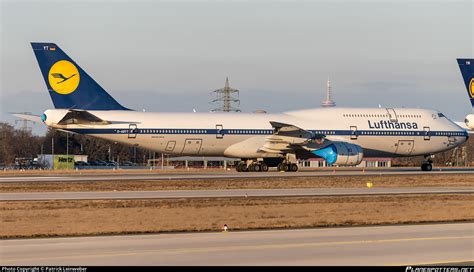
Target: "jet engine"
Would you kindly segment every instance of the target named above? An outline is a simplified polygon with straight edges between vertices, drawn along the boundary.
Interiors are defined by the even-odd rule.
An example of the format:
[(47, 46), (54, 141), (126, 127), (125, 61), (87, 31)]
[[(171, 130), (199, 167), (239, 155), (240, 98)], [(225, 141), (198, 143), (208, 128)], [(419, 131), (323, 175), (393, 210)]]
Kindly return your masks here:
[(466, 126), (470, 129), (474, 129), (474, 114), (470, 114), (466, 116), (465, 121)]
[(328, 164), (343, 166), (349, 166), (356, 165), (360, 164), (363, 158), (363, 150), (359, 145), (342, 142), (333, 142), (328, 145), (320, 149), (312, 151), (312, 153), (316, 155), (325, 159)]

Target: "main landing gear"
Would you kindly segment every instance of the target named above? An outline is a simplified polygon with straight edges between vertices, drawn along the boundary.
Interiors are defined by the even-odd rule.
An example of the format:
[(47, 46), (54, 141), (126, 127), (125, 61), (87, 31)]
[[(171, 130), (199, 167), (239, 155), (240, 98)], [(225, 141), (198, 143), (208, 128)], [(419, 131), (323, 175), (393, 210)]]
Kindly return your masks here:
[(425, 156), (425, 160), (422, 162), (421, 169), (423, 171), (432, 171), (432, 161), (430, 157), (431, 156)]
[(245, 163), (247, 162), (240, 162), (237, 166), (236, 168), (237, 172), (266, 172), (270, 169), (269, 168), (264, 162), (260, 162), (256, 161), (258, 162)]
[(281, 171), (286, 172), (297, 172), (298, 170), (298, 165), (296, 163), (292, 163), (282, 162), (277, 167), (277, 169), (280, 173)]
[(286, 154), (286, 158), (275, 158), (253, 159), (244, 159), (238, 164), (236, 168), (237, 172), (267, 172), (269, 169), (269, 167), (277, 167), (279, 172), (298, 172), (298, 167), (297, 162), (295, 154)]

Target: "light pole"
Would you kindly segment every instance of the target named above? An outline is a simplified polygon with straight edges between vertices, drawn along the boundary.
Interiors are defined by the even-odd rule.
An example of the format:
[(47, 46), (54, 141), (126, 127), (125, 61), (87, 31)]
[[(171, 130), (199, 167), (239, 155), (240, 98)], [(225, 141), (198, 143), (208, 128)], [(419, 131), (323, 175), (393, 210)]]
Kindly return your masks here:
[(66, 157), (67, 157), (66, 164), (66, 168), (69, 169), (69, 152), (68, 137), (69, 133), (67, 131), (66, 134), (66, 140), (67, 138), (66, 145), (66, 154), (67, 152)]
[(134, 163), (138, 162), (136, 160), (136, 146), (134, 146)]

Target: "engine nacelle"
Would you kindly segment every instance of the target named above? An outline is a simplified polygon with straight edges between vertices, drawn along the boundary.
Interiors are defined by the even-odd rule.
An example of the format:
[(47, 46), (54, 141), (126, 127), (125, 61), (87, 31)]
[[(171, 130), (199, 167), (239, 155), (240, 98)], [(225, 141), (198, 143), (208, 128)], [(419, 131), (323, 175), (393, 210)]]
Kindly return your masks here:
[(328, 164), (343, 166), (349, 166), (356, 165), (360, 164), (363, 158), (363, 152), (362, 148), (358, 145), (342, 142), (334, 142), (329, 145), (323, 148), (316, 150), (312, 151), (312, 153), (325, 159)]
[(474, 129), (474, 114), (470, 114), (466, 116), (465, 121), (466, 126), (470, 129)]

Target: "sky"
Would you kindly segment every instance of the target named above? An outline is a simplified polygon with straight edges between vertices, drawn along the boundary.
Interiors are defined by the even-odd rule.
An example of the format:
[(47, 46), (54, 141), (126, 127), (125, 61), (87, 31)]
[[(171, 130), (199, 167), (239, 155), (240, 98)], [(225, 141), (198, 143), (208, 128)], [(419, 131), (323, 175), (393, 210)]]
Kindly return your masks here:
[[(214, 99), (212, 91), (224, 86), (225, 78), (229, 77), (231, 87), (240, 89), (240, 107), (245, 113), (263, 109), (269, 112), (277, 112), (318, 107), (325, 96), (326, 81), (329, 75), (332, 82), (333, 98), (339, 107), (416, 107), (438, 109), (454, 120), (459, 121), (472, 111), (456, 60), (474, 57), (473, 41), (474, 9), (473, 1), (356, 1), (216, 1), (40, 1), (0, 0), (0, 121), (16, 124), (11, 112), (31, 112), (38, 115), (53, 106), (29, 42), (54, 42), (74, 60), (121, 104), (131, 109), (164, 112), (205, 112), (219, 106), (210, 102)], [(33, 129), (34, 134), (42, 135), (47, 130), (43, 124), (34, 124)]]

